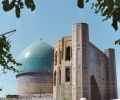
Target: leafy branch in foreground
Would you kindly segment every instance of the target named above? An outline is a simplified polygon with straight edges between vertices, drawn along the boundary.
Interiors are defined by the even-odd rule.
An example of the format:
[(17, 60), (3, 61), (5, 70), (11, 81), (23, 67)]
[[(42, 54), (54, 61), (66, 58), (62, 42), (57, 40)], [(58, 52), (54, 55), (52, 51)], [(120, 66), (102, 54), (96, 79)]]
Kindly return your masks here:
[(19, 18), (21, 13), (21, 11), (25, 6), (29, 9), (31, 9), (31, 11), (35, 10), (35, 5), (33, 0), (24, 0), (24, 3), (23, 0), (11, 0), (13, 1), (9, 0), (3, 0), (2, 2), (3, 6), (3, 10), (6, 12), (7, 12), (13, 9), (14, 7), (15, 9), (16, 17)]
[(11, 46), (9, 40), (8, 42), (5, 36), (0, 36), (0, 66), (2, 67), (2, 71), (4, 74), (8, 71), (6, 70), (10, 70), (14, 72), (20, 72), (13, 66), (20, 66), (22, 65), (14, 60), (16, 59), (13, 58), (10, 50)]
[[(112, 27), (116, 30), (118, 30), (118, 23), (120, 23), (120, 0), (97, 0), (92, 2), (95, 2), (93, 3), (91, 8), (94, 9), (94, 10), (96, 14), (99, 13), (104, 17), (103, 21), (105, 21), (109, 19), (112, 19)], [(26, 7), (32, 11), (34, 11), (36, 7), (35, 6), (34, 0), (2, 0), (3, 9), (5, 12), (12, 11), (10, 10), (15, 9), (15, 13), (17, 18), (19, 18), (21, 13), (21, 10), (25, 7)], [(85, 3), (87, 3), (91, 0), (77, 0), (78, 7), (80, 8), (84, 8)], [(117, 41), (116, 39), (115, 44), (120, 44), (120, 39), (118, 40)]]
[[(120, 23), (120, 0), (96, 0), (96, 2), (92, 4), (92, 10), (93, 8), (96, 14), (99, 14), (97, 13), (102, 14), (100, 15), (104, 17), (103, 21), (105, 21), (109, 19), (112, 19), (112, 25), (111, 23), (112, 26), (115, 30), (116, 32), (118, 29), (118, 23)], [(90, 1), (88, 0), (84, 1), (86, 0), (78, 0), (78, 7), (80, 8), (84, 8), (84, 3), (88, 3)], [(115, 44), (119, 44), (120, 46), (120, 39), (116, 41), (115, 40)]]
[(115, 41), (115, 45), (116, 44), (120, 45), (120, 39), (119, 39)]

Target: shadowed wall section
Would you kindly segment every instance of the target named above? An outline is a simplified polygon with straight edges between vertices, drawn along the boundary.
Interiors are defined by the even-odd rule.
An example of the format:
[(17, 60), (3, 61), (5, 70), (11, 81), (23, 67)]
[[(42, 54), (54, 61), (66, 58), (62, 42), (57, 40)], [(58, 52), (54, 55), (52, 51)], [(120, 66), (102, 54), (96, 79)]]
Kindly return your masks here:
[(91, 76), (90, 79), (91, 91), (91, 100), (101, 100), (100, 92), (96, 81), (94, 76)]

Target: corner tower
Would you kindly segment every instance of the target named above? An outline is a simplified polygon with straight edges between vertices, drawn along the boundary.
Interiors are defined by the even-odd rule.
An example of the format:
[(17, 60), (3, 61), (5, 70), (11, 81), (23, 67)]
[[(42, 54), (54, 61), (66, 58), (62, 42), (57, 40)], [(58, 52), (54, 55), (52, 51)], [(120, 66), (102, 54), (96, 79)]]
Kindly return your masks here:
[(117, 92), (117, 83), (116, 74), (116, 70), (115, 55), (115, 50), (111, 48), (110, 49), (106, 49), (105, 52), (105, 53), (107, 57), (107, 61), (105, 62), (107, 62), (106, 71), (106, 87), (107, 97), (106, 95), (107, 100), (117, 98), (118, 97)]

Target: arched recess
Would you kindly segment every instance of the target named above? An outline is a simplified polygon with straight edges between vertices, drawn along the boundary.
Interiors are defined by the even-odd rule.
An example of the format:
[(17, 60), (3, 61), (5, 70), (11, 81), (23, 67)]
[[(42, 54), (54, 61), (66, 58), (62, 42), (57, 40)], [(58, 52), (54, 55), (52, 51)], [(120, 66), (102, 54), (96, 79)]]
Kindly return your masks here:
[(100, 92), (98, 86), (98, 85), (94, 76), (92, 75), (90, 78), (91, 91), (91, 100), (101, 100)]
[(72, 47), (70, 47), (70, 56), (72, 59)]
[(61, 69), (59, 69), (59, 85), (61, 85)]
[(66, 46), (65, 55), (65, 61), (68, 61), (66, 60), (70, 61), (71, 56), (70, 58), (71, 53), (70, 50), (70, 46), (68, 46), (67, 48)]
[(62, 51), (60, 51), (59, 54), (59, 64), (61, 64), (62, 55)]
[(55, 60), (55, 65), (57, 65), (57, 50), (55, 53), (55, 57), (54, 62)]
[(54, 73), (53, 81), (54, 87), (56, 84), (56, 70)]
[(70, 68), (66, 68), (65, 71), (65, 80), (66, 82), (70, 82)]

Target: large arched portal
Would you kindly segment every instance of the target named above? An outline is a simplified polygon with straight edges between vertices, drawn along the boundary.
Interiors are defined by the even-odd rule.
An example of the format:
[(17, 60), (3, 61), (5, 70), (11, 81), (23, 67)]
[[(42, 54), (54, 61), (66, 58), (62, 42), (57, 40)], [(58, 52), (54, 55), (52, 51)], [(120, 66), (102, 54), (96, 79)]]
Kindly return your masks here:
[(101, 100), (100, 93), (97, 83), (94, 76), (93, 75), (90, 77), (91, 89), (91, 100)]

